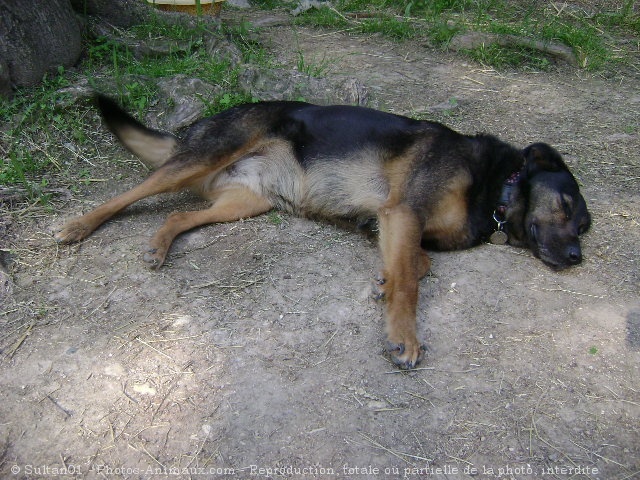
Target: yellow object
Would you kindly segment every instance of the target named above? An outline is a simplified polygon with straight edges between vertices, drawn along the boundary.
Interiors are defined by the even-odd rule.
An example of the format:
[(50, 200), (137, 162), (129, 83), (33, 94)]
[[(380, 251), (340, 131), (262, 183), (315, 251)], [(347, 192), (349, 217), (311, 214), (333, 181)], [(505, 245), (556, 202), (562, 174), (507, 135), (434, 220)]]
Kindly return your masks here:
[(166, 11), (171, 11), (187, 13), (194, 15), (198, 14), (198, 3), (200, 3), (200, 13), (215, 16), (219, 15), (223, 4), (225, 0), (146, 0), (148, 4), (152, 4), (160, 9)]

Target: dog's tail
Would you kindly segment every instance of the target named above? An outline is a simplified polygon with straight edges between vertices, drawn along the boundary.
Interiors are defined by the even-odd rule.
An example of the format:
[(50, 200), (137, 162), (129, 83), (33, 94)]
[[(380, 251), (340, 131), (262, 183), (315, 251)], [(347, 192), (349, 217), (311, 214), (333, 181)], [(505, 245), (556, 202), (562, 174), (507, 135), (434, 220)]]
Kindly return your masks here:
[(108, 127), (112, 132), (128, 150), (140, 158), (143, 163), (150, 168), (155, 169), (162, 165), (171, 155), (178, 144), (178, 139), (172, 134), (154, 130), (145, 126), (125, 112), (114, 100), (102, 95), (96, 95), (96, 101), (99, 109)]

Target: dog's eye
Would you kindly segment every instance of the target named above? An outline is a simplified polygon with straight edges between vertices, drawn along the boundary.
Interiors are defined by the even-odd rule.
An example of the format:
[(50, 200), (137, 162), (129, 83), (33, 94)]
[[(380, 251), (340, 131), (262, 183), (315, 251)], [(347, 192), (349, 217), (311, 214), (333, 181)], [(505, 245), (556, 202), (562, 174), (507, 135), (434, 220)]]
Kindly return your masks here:
[(561, 202), (561, 206), (565, 216), (566, 216), (566, 219), (570, 219), (572, 215), (572, 207), (570, 203), (566, 198), (567, 197), (563, 196)]
[(581, 224), (578, 229), (578, 234), (581, 235), (585, 233), (589, 228), (589, 225), (587, 224)]

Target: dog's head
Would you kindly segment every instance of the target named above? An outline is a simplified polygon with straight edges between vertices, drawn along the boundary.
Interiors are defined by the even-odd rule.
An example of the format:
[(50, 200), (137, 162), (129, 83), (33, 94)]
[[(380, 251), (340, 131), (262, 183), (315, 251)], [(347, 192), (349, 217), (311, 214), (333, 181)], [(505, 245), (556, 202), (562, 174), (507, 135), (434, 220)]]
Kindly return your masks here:
[(579, 236), (590, 228), (591, 218), (577, 182), (556, 150), (544, 143), (535, 143), (523, 150), (525, 162), (513, 204), (508, 207), (506, 214), (508, 232), (511, 244), (530, 248), (535, 256), (554, 269), (559, 270), (578, 264), (582, 261), (582, 253)]

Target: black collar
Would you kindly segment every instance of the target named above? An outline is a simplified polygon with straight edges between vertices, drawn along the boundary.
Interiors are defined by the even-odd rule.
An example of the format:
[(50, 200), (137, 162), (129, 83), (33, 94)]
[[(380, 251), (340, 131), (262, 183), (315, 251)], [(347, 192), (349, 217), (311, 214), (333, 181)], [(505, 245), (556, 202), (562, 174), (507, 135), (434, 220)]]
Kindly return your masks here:
[(505, 213), (512, 200), (512, 196), (514, 188), (520, 180), (521, 172), (518, 170), (508, 177), (503, 184), (502, 190), (494, 214), (494, 218), (500, 218), (495, 220), (499, 222), (505, 220)]
[(496, 229), (489, 238), (489, 241), (494, 244), (503, 245), (507, 243), (509, 238), (505, 230), (506, 218), (506, 212), (508, 207), (512, 201), (513, 191), (515, 187), (519, 182), (521, 175), (521, 171), (516, 171), (507, 178), (503, 184), (501, 194), (493, 214), (493, 219), (497, 225)]

